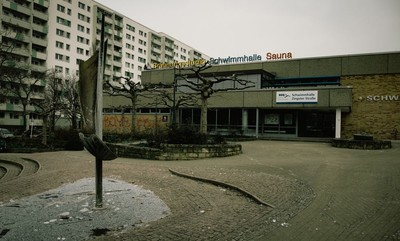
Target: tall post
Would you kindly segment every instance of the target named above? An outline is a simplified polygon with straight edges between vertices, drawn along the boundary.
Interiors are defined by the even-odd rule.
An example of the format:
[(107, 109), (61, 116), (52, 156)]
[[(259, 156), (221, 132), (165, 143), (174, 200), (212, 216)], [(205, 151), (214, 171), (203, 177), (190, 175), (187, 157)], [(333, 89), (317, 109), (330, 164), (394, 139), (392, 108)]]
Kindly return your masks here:
[(341, 109), (339, 108), (336, 109), (335, 126), (335, 138), (341, 138)]
[[(103, 95), (103, 86), (104, 64), (105, 56), (104, 52), (105, 48), (104, 43), (104, 28), (105, 16), (106, 15), (102, 14), (102, 22), (100, 42), (98, 60), (98, 68), (96, 90), (96, 96), (95, 119), (95, 133), (101, 141), (103, 136), (102, 123)], [(95, 178), (96, 186), (96, 202), (95, 206), (98, 208), (102, 208), (103, 204), (102, 175), (103, 170), (102, 163), (101, 159), (96, 157), (96, 174)]]
[(102, 22), (101, 33), (99, 50), (98, 65), (97, 81), (96, 88), (96, 97), (95, 118), (95, 133), (102, 141), (102, 136), (103, 132), (102, 127), (102, 119), (103, 97), (103, 89), (104, 61), (104, 28), (105, 16), (106, 15), (102, 14)]
[(175, 73), (176, 69), (174, 65), (174, 71), (173, 88), (173, 99), (172, 116), (172, 126), (175, 126), (176, 122), (176, 84), (177, 86), (176, 79), (176, 71)]

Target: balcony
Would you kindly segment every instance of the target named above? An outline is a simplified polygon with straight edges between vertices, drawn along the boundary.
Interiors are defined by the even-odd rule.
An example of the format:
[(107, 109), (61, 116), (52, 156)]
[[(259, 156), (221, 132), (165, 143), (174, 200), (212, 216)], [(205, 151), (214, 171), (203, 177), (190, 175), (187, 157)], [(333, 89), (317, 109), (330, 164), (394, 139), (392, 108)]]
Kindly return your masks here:
[(45, 60), (47, 59), (47, 57), (46, 53), (40, 52), (35, 51), (37, 50), (32, 50), (31, 56), (38, 59)]
[(39, 5), (43, 6), (47, 8), (49, 7), (49, 1), (47, 0), (33, 0), (33, 2)]
[(46, 66), (38, 65), (32, 65), (32, 70), (39, 72), (45, 72), (47, 70)]
[(49, 16), (46, 14), (42, 12), (34, 10), (33, 12), (34, 16), (38, 18), (43, 20), (48, 21)]
[(32, 29), (38, 32), (46, 34), (48, 33), (48, 26), (44, 25), (32, 24)]
[(10, 34), (6, 36), (8, 38), (17, 40), (22, 42), (29, 43), (31, 42), (31, 37), (28, 35), (20, 33), (15, 32), (11, 32)]
[(30, 16), (30, 9), (24, 6), (19, 5), (14, 2), (4, 1), (3, 2), (3, 6), (7, 8), (11, 9), (23, 14)]
[(114, 56), (122, 58), (122, 52), (120, 52), (114, 51), (113, 54)]
[(161, 40), (157, 38), (156, 40), (156, 38), (152, 38), (151, 41), (153, 43), (161, 46), (162, 45)]
[(25, 48), (17, 48), (13, 49), (13, 54), (19, 55), (23, 56), (28, 57), (30, 56), (30, 52), (29, 49)]
[(10, 17), (10, 16), (3, 15), (2, 18), (1, 16), (3, 22), (6, 22), (16, 26), (21, 27), (26, 29), (30, 29), (30, 23), (28, 19), (24, 20)]
[(119, 62), (117, 61), (113, 61), (113, 66), (116, 67), (122, 68), (122, 64), (120, 60)]
[(40, 46), (47, 47), (47, 40), (37, 38), (33, 37), (32, 39), (32, 43), (36, 44)]
[(122, 38), (123, 35), (121, 31), (114, 31), (114, 36), (116, 36)]
[(115, 24), (115, 25), (121, 28), (122, 30), (123, 26), (123, 23), (121, 21), (117, 21), (116, 19)]
[(153, 52), (158, 54), (156, 55), (160, 55), (161, 53), (161, 49), (152, 47), (151, 50)]

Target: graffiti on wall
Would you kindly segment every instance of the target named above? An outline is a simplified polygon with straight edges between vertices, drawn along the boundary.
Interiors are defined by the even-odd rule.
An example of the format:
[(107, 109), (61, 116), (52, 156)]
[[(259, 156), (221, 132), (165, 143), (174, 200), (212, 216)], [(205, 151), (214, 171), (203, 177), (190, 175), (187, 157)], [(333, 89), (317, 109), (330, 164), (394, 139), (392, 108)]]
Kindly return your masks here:
[[(162, 129), (167, 128), (169, 124), (169, 119), (168, 115), (162, 114), (164, 115), (145, 114), (137, 115), (136, 122), (136, 130), (140, 132), (150, 132), (156, 129), (156, 127)], [(115, 115), (103, 115), (103, 130), (106, 132), (125, 133), (131, 130), (132, 120), (132, 116), (128, 115), (117, 114)]]

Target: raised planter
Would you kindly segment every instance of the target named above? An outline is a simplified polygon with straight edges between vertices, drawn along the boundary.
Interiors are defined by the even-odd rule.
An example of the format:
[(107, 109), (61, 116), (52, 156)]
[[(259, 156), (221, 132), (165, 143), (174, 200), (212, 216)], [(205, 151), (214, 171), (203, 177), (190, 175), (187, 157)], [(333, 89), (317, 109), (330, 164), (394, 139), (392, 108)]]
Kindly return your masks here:
[(240, 144), (232, 143), (225, 144), (205, 145), (176, 144), (165, 144), (161, 145), (160, 149), (156, 148), (152, 148), (140, 146), (129, 144), (121, 144), (107, 143), (108, 147), (119, 157), (125, 157), (146, 159), (155, 160), (190, 160), (203, 158), (222, 157), (237, 155), (242, 153), (242, 148)]
[(332, 141), (332, 145), (333, 147), (342, 148), (356, 149), (371, 150), (385, 149), (389, 149), (392, 147), (391, 142), (392, 141), (385, 141), (366, 139), (368, 140), (362, 139), (333, 139)]

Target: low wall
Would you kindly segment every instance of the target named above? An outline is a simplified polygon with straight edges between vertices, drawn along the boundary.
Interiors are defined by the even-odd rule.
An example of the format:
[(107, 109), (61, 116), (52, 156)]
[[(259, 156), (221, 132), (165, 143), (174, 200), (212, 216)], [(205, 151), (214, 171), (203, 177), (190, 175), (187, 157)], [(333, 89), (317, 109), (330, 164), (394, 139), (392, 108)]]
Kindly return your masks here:
[(119, 144), (107, 143), (107, 146), (119, 157), (138, 158), (142, 159), (159, 160), (190, 160), (204, 158), (219, 157), (223, 157), (241, 154), (242, 152), (242, 145), (234, 143), (214, 145), (192, 145), (184, 144), (186, 145), (163, 144), (160, 149), (154, 148), (144, 147), (128, 144)]
[(356, 149), (373, 150), (384, 149), (388, 149), (392, 147), (391, 142), (392, 141), (389, 141), (367, 140), (341, 139), (333, 139), (332, 141), (332, 145), (333, 147), (344, 148)]

